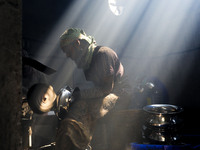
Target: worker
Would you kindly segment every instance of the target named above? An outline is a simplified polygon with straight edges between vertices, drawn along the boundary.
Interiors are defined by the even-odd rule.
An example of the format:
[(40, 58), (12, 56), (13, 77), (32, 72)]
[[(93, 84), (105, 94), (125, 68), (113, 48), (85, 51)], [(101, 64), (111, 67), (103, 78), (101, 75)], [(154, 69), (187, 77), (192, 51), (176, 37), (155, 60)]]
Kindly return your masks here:
[(56, 149), (59, 150), (63, 149), (68, 150), (82, 150), (89, 149), (93, 131), (96, 121), (111, 112), (118, 110), (126, 109), (128, 106), (130, 101), (131, 89), (129, 83), (125, 74), (124, 68), (117, 55), (115, 51), (108, 47), (102, 46), (98, 46), (94, 38), (86, 34), (82, 29), (76, 28), (69, 28), (61, 35), (60, 40), (60, 45), (62, 50), (68, 58), (71, 58), (75, 63), (78, 68), (83, 70), (86, 80), (92, 82), (93, 86), (86, 88), (76, 87), (72, 95), (75, 99), (69, 110), (65, 116), (60, 123), (57, 134), (56, 143)]

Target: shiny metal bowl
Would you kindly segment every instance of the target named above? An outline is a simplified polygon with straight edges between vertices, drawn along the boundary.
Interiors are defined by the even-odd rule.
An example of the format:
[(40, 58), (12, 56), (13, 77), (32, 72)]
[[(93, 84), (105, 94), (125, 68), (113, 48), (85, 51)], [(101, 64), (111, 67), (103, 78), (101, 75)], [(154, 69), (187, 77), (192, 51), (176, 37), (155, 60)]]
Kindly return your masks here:
[(157, 127), (169, 127), (174, 126), (180, 123), (181, 121), (181, 119), (177, 115), (183, 111), (183, 108), (178, 106), (165, 104), (154, 104), (152, 105), (148, 105), (143, 108), (143, 110), (147, 112), (146, 125)]
[(152, 142), (152, 141), (168, 143), (168, 144), (173, 143), (175, 143), (179, 138), (179, 129), (181, 126), (183, 120), (181, 118), (179, 114), (183, 111), (183, 108), (178, 106), (165, 104), (154, 104), (152, 105), (148, 105), (144, 107), (143, 108), (143, 109), (146, 113), (145, 121), (143, 126), (143, 130), (144, 139), (149, 141)]
[(143, 110), (149, 113), (155, 114), (159, 114), (168, 115), (175, 114), (179, 113), (183, 111), (183, 108), (178, 106), (166, 104), (151, 104), (153, 105), (148, 105), (144, 107), (143, 106)]

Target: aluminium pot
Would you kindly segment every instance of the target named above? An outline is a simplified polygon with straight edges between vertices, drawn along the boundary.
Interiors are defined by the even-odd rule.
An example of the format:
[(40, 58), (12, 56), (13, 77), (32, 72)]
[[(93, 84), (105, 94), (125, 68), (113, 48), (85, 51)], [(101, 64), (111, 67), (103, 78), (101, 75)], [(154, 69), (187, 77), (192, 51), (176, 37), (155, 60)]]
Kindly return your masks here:
[(147, 119), (145, 121), (146, 126), (156, 127), (169, 128), (174, 127), (178, 125), (182, 122), (182, 120), (179, 116), (179, 115), (183, 110), (183, 108), (178, 106), (166, 104), (154, 104), (152, 105), (148, 105), (144, 107), (143, 106), (143, 110), (147, 113)]
[(182, 124), (182, 120), (180, 116), (180, 114), (183, 110), (183, 108), (178, 106), (166, 104), (154, 104), (152, 105), (148, 105), (144, 107), (143, 108), (143, 109), (146, 113), (145, 121), (144, 122), (142, 129), (143, 138), (145, 142), (156, 144), (154, 143), (167, 144), (172, 144), (176, 143), (180, 141), (180, 138), (179, 131)]

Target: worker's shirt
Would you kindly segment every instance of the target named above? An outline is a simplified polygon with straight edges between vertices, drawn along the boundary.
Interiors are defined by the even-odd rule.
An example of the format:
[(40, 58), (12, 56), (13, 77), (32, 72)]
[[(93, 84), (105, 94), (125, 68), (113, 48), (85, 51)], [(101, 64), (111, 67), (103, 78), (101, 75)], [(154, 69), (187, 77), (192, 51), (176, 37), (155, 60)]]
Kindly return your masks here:
[(84, 72), (86, 79), (86, 80), (91, 81), (94, 83), (95, 87), (90, 89), (86, 89), (81, 91), (81, 97), (84, 98), (97, 98), (105, 96), (110, 93), (113, 92), (115, 85), (116, 84), (121, 81), (121, 79), (124, 73), (124, 69), (118, 58), (117, 54), (111, 49), (107, 47), (99, 47), (99, 46), (95, 48), (91, 64), (90, 65), (89, 69), (84, 71)]

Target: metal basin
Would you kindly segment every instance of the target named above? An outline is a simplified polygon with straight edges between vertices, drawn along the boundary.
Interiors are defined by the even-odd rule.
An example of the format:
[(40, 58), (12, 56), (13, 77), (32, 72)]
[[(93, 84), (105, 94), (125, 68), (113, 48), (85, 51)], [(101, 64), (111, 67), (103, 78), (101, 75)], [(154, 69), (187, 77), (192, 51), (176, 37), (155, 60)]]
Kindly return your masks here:
[(169, 127), (174, 126), (180, 123), (181, 121), (181, 119), (177, 115), (183, 111), (183, 108), (178, 106), (165, 104), (154, 104), (152, 105), (148, 105), (143, 108), (144, 111), (148, 113), (147, 114), (146, 125), (157, 127)]

